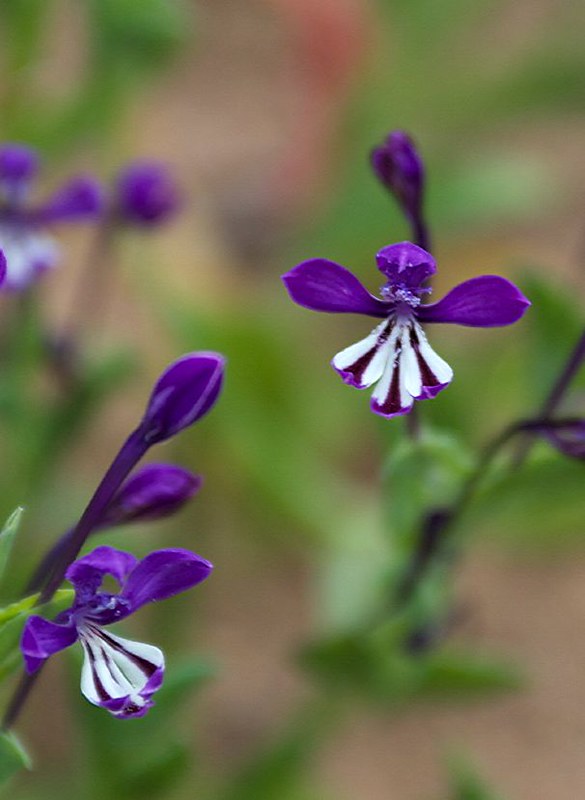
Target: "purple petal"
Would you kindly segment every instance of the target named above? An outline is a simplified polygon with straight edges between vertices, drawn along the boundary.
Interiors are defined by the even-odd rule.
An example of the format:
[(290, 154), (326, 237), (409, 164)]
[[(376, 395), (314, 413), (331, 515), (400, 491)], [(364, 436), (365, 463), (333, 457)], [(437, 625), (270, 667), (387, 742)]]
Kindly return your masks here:
[(308, 309), (333, 313), (355, 313), (378, 317), (386, 317), (391, 309), (391, 305), (371, 295), (354, 275), (348, 270), (340, 265), (325, 259), (311, 259), (300, 264), (281, 277), (293, 301)]
[(132, 164), (125, 169), (119, 176), (117, 184), (117, 212), (124, 221), (143, 226), (152, 226), (162, 223), (175, 213), (180, 203), (178, 188), (166, 165), (161, 163), (145, 161)]
[(208, 352), (198, 352), (188, 354), (172, 363), (161, 375), (154, 387), (141, 425), (145, 439), (150, 444), (162, 441), (173, 436), (205, 415), (215, 403), (218, 397), (223, 383), (225, 360), (220, 354)]
[(34, 615), (28, 618), (22, 634), (20, 646), (25, 661), (26, 669), (29, 674), (35, 672), (48, 657), (70, 646), (77, 641), (78, 635), (76, 627), (72, 625), (61, 625)]
[(66, 577), (74, 586), (78, 594), (78, 602), (84, 602), (94, 594), (100, 586), (105, 575), (112, 575), (121, 586), (139, 562), (132, 554), (107, 546), (100, 546), (85, 556), (73, 563), (67, 570)]
[(137, 471), (123, 485), (109, 507), (103, 521), (105, 525), (118, 525), (132, 522), (153, 520), (171, 515), (180, 509), (200, 488), (202, 481), (201, 476), (195, 475), (187, 470), (177, 466), (168, 464), (149, 464)]
[(36, 174), (38, 167), (39, 161), (37, 153), (32, 149), (22, 145), (16, 144), (7, 144), (0, 147), (0, 180), (4, 180), (17, 183), (28, 180)]
[(378, 269), (387, 277), (390, 286), (405, 286), (412, 289), (419, 289), (425, 281), (436, 272), (436, 264), (431, 254), (410, 242), (407, 241), (387, 246), (377, 253), (376, 258)]
[(103, 193), (102, 188), (98, 181), (90, 176), (79, 176), (73, 178), (50, 197), (48, 201), (36, 210), (34, 217), (38, 222), (47, 223), (73, 221), (95, 217), (101, 212), (103, 205)]
[(487, 275), (470, 279), (455, 287), (437, 303), (420, 306), (415, 312), (421, 322), (452, 323), (475, 327), (494, 327), (510, 325), (520, 319), (531, 304), (515, 285), (502, 277)]
[(196, 554), (180, 548), (159, 550), (151, 553), (141, 560), (128, 578), (123, 588), (121, 596), (129, 601), (131, 607), (135, 610), (146, 603), (165, 599), (187, 590), (206, 579), (209, 575), (213, 568), (212, 564)]

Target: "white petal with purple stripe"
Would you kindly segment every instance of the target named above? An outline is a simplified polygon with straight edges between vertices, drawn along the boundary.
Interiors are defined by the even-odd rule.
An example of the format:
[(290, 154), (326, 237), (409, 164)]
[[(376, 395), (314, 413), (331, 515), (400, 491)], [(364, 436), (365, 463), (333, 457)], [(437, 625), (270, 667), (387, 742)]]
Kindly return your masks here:
[(3, 251), (7, 261), (7, 272), (5, 282), (6, 289), (19, 290), (26, 288), (40, 273), (51, 268), (57, 263), (59, 256), (59, 248), (51, 237), (21, 228), (14, 225), (2, 224), (0, 228), (0, 247)]
[(87, 624), (78, 631), (85, 656), (81, 679), (81, 691), (90, 702), (99, 706), (113, 705), (118, 700), (125, 700), (115, 712), (117, 716), (139, 716), (151, 705), (149, 683), (157, 671), (164, 670), (164, 656), (161, 650), (151, 645), (132, 641), (116, 636), (94, 625)]
[(433, 397), (452, 380), (453, 372), (449, 365), (435, 353), (428, 343), (426, 336), (418, 322), (412, 318), (399, 318), (391, 317), (376, 327), (368, 337), (338, 353), (331, 362), (346, 382), (358, 388), (365, 388), (377, 383), (372, 395), (372, 410), (381, 415), (388, 417), (409, 413), (415, 401)]

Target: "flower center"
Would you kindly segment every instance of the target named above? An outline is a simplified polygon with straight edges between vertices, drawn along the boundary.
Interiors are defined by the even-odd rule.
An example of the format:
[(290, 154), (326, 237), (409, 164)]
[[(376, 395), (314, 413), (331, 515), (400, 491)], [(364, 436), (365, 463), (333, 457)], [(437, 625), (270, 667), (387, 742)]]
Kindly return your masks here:
[(380, 293), (384, 300), (395, 303), (399, 306), (405, 305), (412, 309), (417, 308), (421, 302), (421, 295), (429, 293), (433, 290), (429, 288), (414, 288), (402, 282), (389, 281), (381, 287)]
[(127, 600), (118, 596), (105, 593), (98, 593), (86, 602), (80, 610), (84, 618), (97, 622), (110, 623), (123, 616), (127, 615), (129, 604)]

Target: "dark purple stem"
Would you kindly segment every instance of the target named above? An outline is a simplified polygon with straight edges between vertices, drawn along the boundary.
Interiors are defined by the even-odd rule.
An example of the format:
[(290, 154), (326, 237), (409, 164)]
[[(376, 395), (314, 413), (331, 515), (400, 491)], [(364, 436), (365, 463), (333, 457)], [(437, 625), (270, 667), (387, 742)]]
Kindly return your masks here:
[[(52, 598), (64, 579), (68, 567), (76, 558), (88, 537), (100, 523), (110, 503), (123, 481), (149, 448), (141, 426), (129, 436), (105, 474), (77, 524), (68, 538), (53, 571), (38, 600), (39, 605), (47, 602)], [(7, 730), (12, 727), (19, 715), (25, 702), (41, 671), (42, 667), (31, 675), (24, 674), (9, 704), (2, 723), (2, 730)]]
[(411, 227), (413, 235), (413, 242), (420, 247), (428, 252), (431, 252), (431, 246), (430, 235), (421, 212), (421, 215), (411, 220)]
[(73, 527), (62, 535), (53, 546), (46, 553), (43, 557), (26, 585), (24, 592), (24, 596), (28, 596), (41, 590), (43, 586), (49, 579), (56, 565), (60, 560), (68, 544), (71, 541), (74, 531)]
[[(556, 411), (564, 396), (571, 382), (576, 375), (585, 359), (585, 330), (581, 335), (556, 381), (551, 389), (540, 410), (538, 416), (542, 418), (548, 418)], [(519, 447), (514, 460), (514, 466), (519, 467), (524, 463), (534, 443), (534, 438), (532, 437), (524, 440)]]

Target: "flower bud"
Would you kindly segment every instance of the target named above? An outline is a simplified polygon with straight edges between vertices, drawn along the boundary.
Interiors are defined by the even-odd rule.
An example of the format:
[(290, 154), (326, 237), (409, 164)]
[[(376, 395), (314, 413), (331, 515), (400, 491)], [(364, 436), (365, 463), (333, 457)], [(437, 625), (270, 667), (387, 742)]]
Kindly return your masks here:
[(175, 213), (179, 205), (180, 199), (176, 184), (165, 165), (157, 162), (135, 162), (122, 171), (118, 178), (116, 189), (117, 193), (115, 209), (120, 218), (126, 223), (144, 226), (153, 226), (162, 223)]
[(128, 478), (112, 501), (103, 519), (103, 526), (112, 526), (135, 522), (143, 522), (170, 516), (179, 510), (200, 488), (202, 481), (201, 477), (175, 465), (167, 464), (148, 464)]
[(25, 181), (33, 177), (37, 172), (39, 161), (37, 154), (34, 150), (25, 146), (17, 144), (7, 144), (0, 147), (0, 180), (12, 182), (17, 182)]
[(50, 197), (36, 212), (37, 219), (44, 223), (63, 222), (95, 217), (103, 210), (103, 190), (101, 185), (94, 177), (87, 175), (80, 175), (71, 179)]
[(563, 455), (580, 460), (585, 460), (585, 419), (575, 419), (562, 422), (541, 423), (529, 424), (525, 426), (525, 430), (534, 430), (542, 436)]
[(0, 249), (0, 286), (2, 285), (6, 277), (7, 271), (7, 260), (4, 254), (3, 250)]
[(423, 163), (411, 139), (405, 132), (396, 130), (390, 133), (383, 144), (373, 150), (371, 154), (371, 163), (374, 171), (380, 181), (387, 189), (393, 193), (403, 210), (411, 220), (419, 218), (421, 212), (424, 182), (424, 168)]
[(223, 383), (225, 360), (223, 356), (210, 352), (195, 352), (183, 356), (167, 367), (154, 386), (145, 414), (139, 429), (148, 445), (168, 439), (195, 422), (207, 413), (216, 402)]

